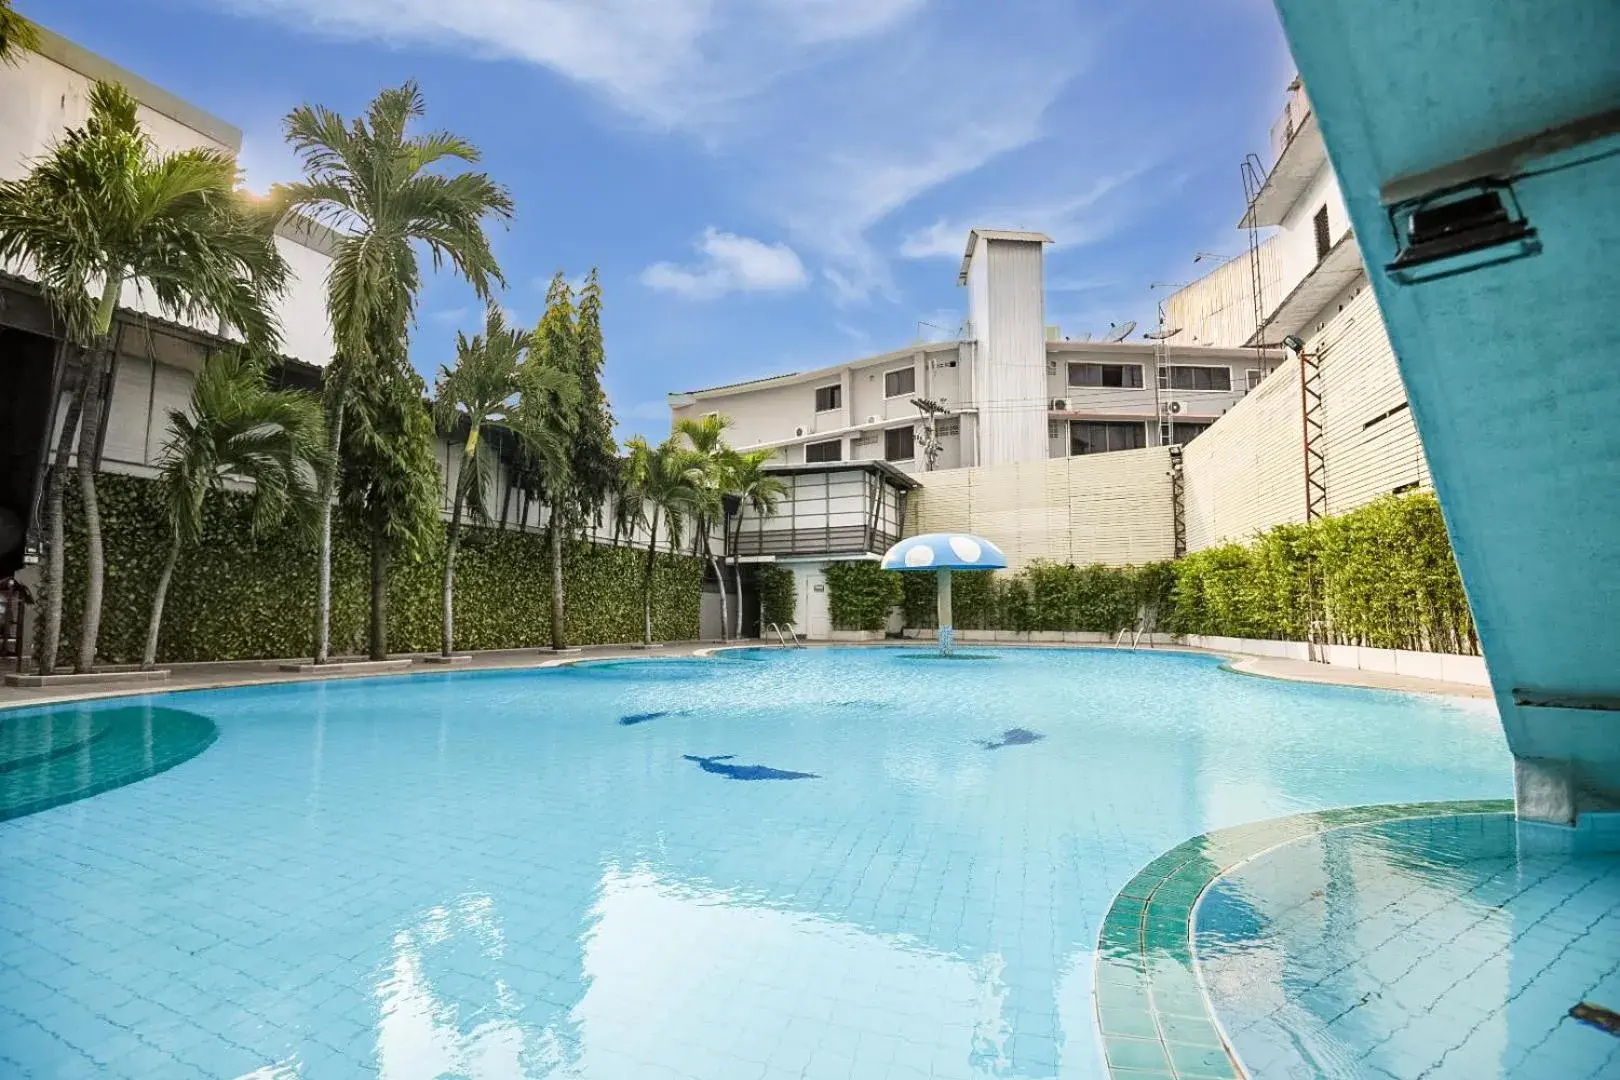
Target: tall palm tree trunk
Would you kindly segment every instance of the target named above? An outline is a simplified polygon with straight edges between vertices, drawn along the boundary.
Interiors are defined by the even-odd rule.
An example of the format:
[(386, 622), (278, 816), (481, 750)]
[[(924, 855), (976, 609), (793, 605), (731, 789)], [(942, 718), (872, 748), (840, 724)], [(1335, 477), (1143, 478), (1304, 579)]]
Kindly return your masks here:
[(38, 665), (40, 674), (51, 674), (55, 669), (60, 642), (65, 578), (65, 493), (74, 438), (80, 419), (83, 402), (82, 393), (76, 392), (70, 396), (70, 403), (58, 440), (54, 460), (47, 476), (46, 508), (48, 549), (45, 571), (46, 606)]
[(180, 534), (176, 531), (172, 537), (170, 549), (155, 588), (146, 641), (141, 664), (141, 670), (150, 670), (154, 667), (159, 638), (160, 627), (167, 594), (181, 550)]
[(371, 545), (369, 658), (378, 661), (387, 659), (387, 574), (390, 551), (386, 530), (386, 519), (382, 514), (374, 513)]
[(442, 584), (442, 638), (441, 655), (447, 658), (452, 655), (454, 638), (453, 603), (454, 574), (459, 545), (459, 533), (465, 497), (459, 476), (447, 541)]
[(562, 527), (561, 517), (554, 504), (550, 515), (551, 547), (552, 593), (551, 630), (552, 648), (559, 651), (566, 648), (565, 621), (565, 606)]
[(330, 636), (332, 519), (334, 494), (340, 466), (340, 456), (345, 402), (349, 373), (348, 360), (340, 360), (332, 395), (329, 424), (331, 460), (320, 485), (320, 512), (316, 641), (313, 660), (317, 664), (326, 663), (329, 657)]
[(744, 599), (739, 547), (742, 527), (742, 516), (740, 512), (737, 516), (737, 524), (733, 533), (734, 539), (729, 546), (736, 591), (736, 602), (734, 616), (735, 622), (734, 639), (741, 640), (743, 636), (743, 619)]
[(659, 520), (659, 510), (655, 507), (650, 526), (650, 533), (644, 571), (643, 586), (644, 612), (644, 645), (650, 646), (652, 642), (652, 592)]
[(86, 380), (81, 390), (83, 402), (79, 432), (77, 471), (85, 530), (86, 564), (86, 581), (79, 650), (74, 671), (81, 674), (90, 672), (94, 665), (99, 632), (104, 585), (104, 553), (95, 476), (95, 456), (104, 396), (105, 367), (111, 356), (110, 335), (106, 335), (90, 350), (85, 372)]
[(723, 642), (729, 640), (729, 605), (725, 578), (721, 559), (715, 555), (707, 535), (705, 535), (704, 545), (708, 560), (716, 576), (719, 594), (721, 623), (721, 638)]

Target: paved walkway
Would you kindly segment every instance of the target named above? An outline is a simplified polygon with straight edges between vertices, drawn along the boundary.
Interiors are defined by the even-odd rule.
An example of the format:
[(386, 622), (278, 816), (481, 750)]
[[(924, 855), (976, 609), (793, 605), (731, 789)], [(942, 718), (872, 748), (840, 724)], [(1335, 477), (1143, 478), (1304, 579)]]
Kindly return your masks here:
[[(422, 654), (394, 654), (395, 659), (412, 658), (418, 661), (406, 669), (382, 673), (345, 671), (340, 665), (324, 676), (279, 671), (280, 660), (266, 660), (163, 665), (172, 673), (165, 682), (31, 688), (0, 686), (0, 708), (179, 690), (366, 677), (371, 678), (430, 672), (535, 668), (586, 660), (629, 658), (685, 657), (705, 654), (719, 647), (717, 642), (675, 642), (648, 650), (634, 645), (593, 646), (557, 654), (548, 649), (524, 649), (474, 653), (468, 663), (448, 667), (422, 662)], [(1232, 657), (1234, 670), (1245, 674), (1285, 680), (1479, 698), (1492, 697), (1489, 688), (1345, 668), (1304, 661), (1223, 653), (1189, 647), (1165, 646), (1172, 650)], [(1092, 648), (1104, 646), (996, 643), (995, 648)], [(874, 643), (865, 647), (917, 646), (910, 641)]]

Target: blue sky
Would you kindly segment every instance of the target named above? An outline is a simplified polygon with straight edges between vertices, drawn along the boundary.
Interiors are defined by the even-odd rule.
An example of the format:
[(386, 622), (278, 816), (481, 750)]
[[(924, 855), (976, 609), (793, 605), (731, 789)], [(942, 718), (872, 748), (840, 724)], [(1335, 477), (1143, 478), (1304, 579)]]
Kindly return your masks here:
[[(519, 216), (495, 241), (511, 286), (503, 303), (523, 322), (537, 320), (550, 274), (600, 267), (605, 290), (609, 390), (624, 433), (666, 430), (665, 392), (837, 362), (901, 346), (964, 318), (956, 267), (970, 225), (1048, 231), (1048, 319), (1074, 335), (1152, 313), (1150, 282), (1194, 277), (1193, 253), (1241, 250), (1239, 159), (1261, 149), (1293, 67), (1268, 0), (414, 0), (18, 0), (23, 13), (244, 129), (243, 164), (256, 190), (297, 171), (279, 136), (279, 118), (301, 100), (355, 113), (380, 86), (420, 80), (433, 126), (452, 128), (483, 147), (488, 170), (513, 190)], [(456, 281), (434, 280), (425, 293), (412, 356), (428, 376), (450, 354), (455, 330), (481, 324), (475, 299)]]

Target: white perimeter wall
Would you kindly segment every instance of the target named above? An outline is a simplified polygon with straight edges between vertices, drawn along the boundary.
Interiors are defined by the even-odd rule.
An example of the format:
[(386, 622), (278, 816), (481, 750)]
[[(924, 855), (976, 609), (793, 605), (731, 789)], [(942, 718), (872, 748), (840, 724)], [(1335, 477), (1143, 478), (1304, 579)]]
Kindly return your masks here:
[(1010, 569), (1019, 569), (1036, 560), (1073, 564), (1140, 565), (1173, 557), (1173, 512), (1168, 449), (1154, 448), (930, 473), (920, 476), (924, 486), (911, 494), (907, 534), (942, 531), (967, 531), (985, 536), (1007, 553)]
[[(1372, 292), (1363, 277), (1328, 305), (1308, 332), (1306, 350), (1321, 356), (1323, 445), (1329, 514), (1343, 513), (1393, 491), (1430, 486), (1429, 470), (1409, 410), (1399, 408), (1407, 398)], [(1185, 500), (1188, 551), (1194, 551), (1231, 541), (1243, 541), (1274, 525), (1305, 520), (1303, 432), (1298, 362), (1289, 361), (1184, 450)]]

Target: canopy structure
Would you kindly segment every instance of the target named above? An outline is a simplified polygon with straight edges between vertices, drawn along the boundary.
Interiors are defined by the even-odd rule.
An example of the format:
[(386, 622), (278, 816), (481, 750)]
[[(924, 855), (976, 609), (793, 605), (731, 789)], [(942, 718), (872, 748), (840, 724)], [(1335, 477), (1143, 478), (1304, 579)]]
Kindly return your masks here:
[(930, 533), (907, 538), (892, 546), (884, 555), (881, 564), (883, 569), (901, 571), (934, 571), (937, 575), (938, 640), (941, 652), (951, 652), (954, 637), (951, 608), (951, 570), (1003, 570), (1007, 565), (1006, 557), (994, 544), (982, 537), (963, 533)]

